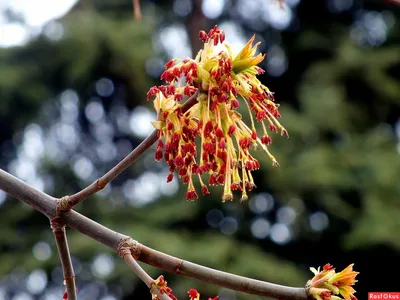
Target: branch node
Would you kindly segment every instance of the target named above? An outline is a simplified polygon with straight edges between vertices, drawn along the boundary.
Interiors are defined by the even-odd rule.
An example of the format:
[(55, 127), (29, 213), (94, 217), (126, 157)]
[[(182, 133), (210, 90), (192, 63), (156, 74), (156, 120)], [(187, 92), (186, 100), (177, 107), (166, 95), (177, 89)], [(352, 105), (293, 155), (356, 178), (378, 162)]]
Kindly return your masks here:
[(58, 216), (61, 212), (66, 211), (68, 211), (72, 209), (73, 205), (70, 200), (70, 195), (69, 197), (68, 195), (56, 200), (56, 216)]
[(64, 278), (64, 285), (66, 285), (66, 281), (69, 280), (75, 280), (75, 276), (68, 276)]
[(126, 237), (121, 239), (120, 240), (116, 251), (119, 256), (123, 258), (127, 255), (132, 255), (136, 261), (140, 257), (141, 251), (141, 244), (135, 240), (134, 240), (130, 237)]
[(57, 215), (50, 219), (50, 222), (51, 228), (53, 232), (56, 237), (61, 237), (64, 235), (65, 229), (65, 225), (62, 221), (60, 217)]
[(315, 300), (313, 296), (310, 293), (311, 283), (310, 285), (310, 280), (308, 281), (307, 282), (305, 286), (305, 292), (308, 300)]
[(77, 300), (76, 292), (75, 275), (73, 269), (71, 258), (68, 245), (65, 228), (66, 226), (62, 219), (58, 214), (50, 219), (50, 224), (56, 241), (58, 252), (60, 258), (63, 271), (64, 279), (64, 283), (66, 286), (66, 291), (64, 299)]
[(181, 270), (181, 268), (184, 262), (182, 259), (177, 266), (175, 270), (176, 274), (179, 274)]
[(100, 190), (104, 189), (104, 188), (107, 184), (108, 183), (104, 180), (100, 179), (98, 179), (96, 183), (97, 188)]

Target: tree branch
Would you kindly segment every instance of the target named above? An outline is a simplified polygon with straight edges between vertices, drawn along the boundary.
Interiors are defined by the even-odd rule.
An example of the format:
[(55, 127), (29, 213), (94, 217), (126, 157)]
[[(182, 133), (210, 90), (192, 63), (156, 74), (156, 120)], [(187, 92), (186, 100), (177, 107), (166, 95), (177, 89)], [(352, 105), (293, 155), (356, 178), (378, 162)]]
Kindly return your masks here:
[(158, 297), (159, 299), (164, 300), (171, 300), (171, 299), (167, 294), (163, 293), (161, 293), (159, 289), (154, 285), (154, 279), (150, 277), (147, 273), (138, 263), (133, 256), (129, 254), (123, 257), (125, 261), (128, 265), (148, 287), (149, 288), (151, 293), (155, 293)]
[(56, 213), (56, 209), (55, 204), (56, 199), (34, 188), (17, 178), (12, 175), (1, 169), (0, 170), (0, 189), (20, 200), (23, 201), (29, 205), (34, 209), (40, 212), (49, 218), (53, 217)]
[(135, 20), (140, 21), (141, 19), (141, 15), (140, 0), (133, 0), (133, 6), (134, 16)]
[(59, 256), (61, 261), (64, 277), (64, 282), (66, 286), (67, 300), (77, 300), (76, 288), (75, 281), (75, 276), (70, 255), (66, 234), (65, 226), (62, 222), (60, 218), (57, 216), (50, 220), (51, 227), (55, 238), (58, 250)]
[(150, 248), (143, 245), (141, 248), (141, 256), (137, 259), (151, 265), (165, 270), (171, 273), (177, 274), (196, 279), (206, 283), (210, 283), (245, 293), (280, 299), (303, 300), (308, 299), (304, 288), (299, 288), (289, 287), (248, 278), (210, 268), (177, 258)]
[(202, 10), (202, 0), (192, 0), (193, 5), (193, 9), (190, 15), (187, 19), (186, 25), (189, 38), (192, 52), (192, 57), (195, 57), (197, 52), (205, 46), (199, 38), (199, 33), (203, 28), (207, 28), (207, 19)]
[(163, 293), (161, 293), (159, 289), (154, 287), (155, 286), (152, 286), (151, 291), (152, 292), (153, 292), (157, 295), (160, 300), (172, 300), (167, 294)]
[(392, 4), (398, 7), (400, 7), (400, 0), (386, 0), (387, 3)]
[[(220, 271), (189, 262), (163, 253), (142, 245), (138, 244), (138, 260), (169, 272), (197, 279), (204, 282), (211, 283), (245, 293), (269, 297), (278, 299), (297, 300), (307, 300), (305, 288), (297, 288), (284, 286), (252, 279)], [(27, 203), (50, 218), (55, 217), (56, 207), (56, 199), (35, 189), (22, 181), (0, 169), (0, 188), (15, 197)], [(72, 210), (60, 214), (61, 221), (68, 226), (105, 245), (117, 251), (121, 241), (129, 239), (129, 237), (114, 231)]]
[[(67, 211), (85, 199), (89, 197), (105, 187), (109, 183), (136, 161), (138, 157), (139, 157), (158, 140), (158, 130), (154, 130), (150, 135), (129, 154), (121, 161), (114, 167), (99, 179), (94, 182), (90, 185), (79, 192), (71, 196), (66, 196), (60, 199), (57, 211)], [(184, 104), (182, 107), (182, 112), (185, 112), (197, 102), (197, 96), (200, 91), (196, 91)]]
[(152, 284), (154, 281), (154, 279), (149, 276), (146, 271), (143, 270), (143, 269), (137, 262), (132, 255), (128, 254), (123, 257), (125, 261), (128, 265), (138, 276), (149, 288), (150, 289)]

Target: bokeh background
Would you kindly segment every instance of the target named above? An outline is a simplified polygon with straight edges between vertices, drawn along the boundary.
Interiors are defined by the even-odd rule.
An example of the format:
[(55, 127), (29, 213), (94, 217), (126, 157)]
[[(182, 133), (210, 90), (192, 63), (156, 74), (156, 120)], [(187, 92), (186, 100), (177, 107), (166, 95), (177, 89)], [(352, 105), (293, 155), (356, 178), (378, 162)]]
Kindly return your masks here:
[[(241, 275), (286, 285), (303, 286), (312, 275), (309, 269), (329, 262), (341, 269), (354, 262), (359, 273), (356, 297), (366, 299), (368, 291), (400, 291), (398, 276), (400, 257), (400, 8), (394, 1), (324, 0), (286, 0), (284, 10), (273, 0), (192, 0), (141, 1), (143, 18), (141, 22), (134, 21), (131, 0), (1, 0), (0, 6), (0, 167), (39, 189), (58, 197), (76, 192), (106, 172), (144, 139), (153, 129), (151, 123), (155, 118), (152, 103), (145, 100), (148, 87), (158, 83), (164, 63), (173, 57), (186, 58), (199, 50), (198, 31), (218, 24), (226, 33), (228, 41), (238, 50), (255, 33), (262, 52), (268, 53), (261, 65), (267, 72), (260, 79), (272, 90), (281, 106), (282, 121), (292, 137), (288, 140), (276, 136), (270, 148), (282, 166), (274, 169), (265, 154), (257, 153), (263, 169), (254, 173), (257, 186), (246, 203), (239, 203), (238, 197), (231, 203), (221, 203), (220, 188), (212, 188), (212, 194), (193, 202), (184, 201), (185, 187), (176, 181), (166, 184), (166, 164), (154, 162), (154, 147), (102, 192), (81, 204), (76, 209), (94, 220), (130, 236), (151, 247), (194, 262)], [(0, 300), (60, 300), (64, 289), (61, 269), (48, 219), (0, 190)], [(128, 299), (149, 299), (147, 288), (111, 250), (70, 229), (68, 235), (81, 299), (117, 300)], [(262, 299), (169, 274), (164, 274), (179, 299), (186, 299), (188, 288), (197, 288), (205, 298), (219, 294), (221, 299)], [(155, 268), (144, 266), (156, 278), (161, 272)]]

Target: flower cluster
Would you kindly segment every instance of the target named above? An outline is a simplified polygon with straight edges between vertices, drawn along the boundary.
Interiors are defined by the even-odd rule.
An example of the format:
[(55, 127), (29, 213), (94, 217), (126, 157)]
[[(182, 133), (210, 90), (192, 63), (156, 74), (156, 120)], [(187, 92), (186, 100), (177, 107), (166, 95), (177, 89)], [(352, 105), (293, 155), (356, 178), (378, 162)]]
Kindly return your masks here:
[[(162, 294), (164, 294), (168, 295), (171, 299), (172, 300), (177, 300), (177, 299), (172, 293), (172, 289), (167, 286), (167, 281), (165, 280), (163, 275), (160, 275), (153, 283), (154, 287)], [(155, 291), (152, 290), (152, 300), (161, 300), (155, 292)]]
[[(208, 186), (203, 182), (202, 175), (209, 173), (209, 185), (224, 185), (222, 201), (232, 200), (234, 189), (242, 192), (241, 200), (247, 200), (247, 192), (255, 187), (251, 172), (258, 169), (261, 165), (250, 153), (250, 148), (261, 148), (270, 158), (274, 166), (280, 166), (267, 147), (272, 141), (268, 131), (277, 132), (288, 138), (288, 133), (278, 120), (280, 116), (278, 109), (279, 105), (274, 102), (273, 93), (255, 77), (264, 72), (258, 65), (266, 55), (256, 53), (258, 42), (253, 47), (254, 35), (236, 56), (229, 44), (225, 42), (225, 33), (216, 26), (208, 32), (201, 31), (199, 36), (205, 47), (200, 50), (195, 59), (173, 59), (167, 63), (161, 78), (169, 85), (152, 87), (148, 92), (147, 100), (154, 96), (154, 106), (158, 115), (157, 121), (153, 122), (153, 126), (159, 130), (159, 139), (155, 155), (157, 161), (163, 159), (167, 162), (170, 172), (167, 181), (172, 181), (174, 172), (189, 186), (185, 197), (189, 200), (197, 199), (198, 195), (194, 187), (193, 177), (197, 176), (200, 182), (202, 194), (209, 194)], [(181, 102), (185, 96), (190, 98), (194, 93), (199, 90), (196, 104), (186, 111), (183, 111)], [(250, 125), (246, 124), (238, 110), (241, 104), (249, 112)], [(196, 145), (196, 140), (200, 137), (200, 150)], [(257, 133), (256, 123), (261, 124)]]
[(353, 294), (356, 292), (352, 286), (358, 281), (354, 278), (360, 273), (353, 271), (353, 264), (350, 265), (342, 271), (337, 273), (335, 272), (335, 268), (329, 264), (326, 264), (321, 271), (314, 268), (309, 268), (315, 275), (307, 284), (309, 290), (309, 294), (313, 296), (316, 300), (342, 300), (341, 298), (334, 295), (341, 295), (346, 300), (358, 300)]
[[(168, 295), (171, 299), (172, 300), (177, 300), (177, 299), (172, 293), (172, 289), (168, 287), (163, 275), (160, 275), (153, 283), (153, 284), (158, 291), (162, 294), (164, 294)], [(190, 289), (188, 292), (189, 298), (190, 296), (189, 300), (200, 300), (200, 294), (194, 289)], [(152, 293), (152, 300), (161, 300), (158, 296), (153, 290)], [(213, 298), (209, 298), (208, 300), (217, 300), (220, 298), (217, 296)]]
[[(200, 300), (200, 294), (196, 291), (198, 290), (192, 289), (191, 288), (188, 292), (190, 299), (188, 300)], [(208, 300), (218, 300), (219, 298), (219, 296), (217, 296), (213, 298), (209, 298)]]

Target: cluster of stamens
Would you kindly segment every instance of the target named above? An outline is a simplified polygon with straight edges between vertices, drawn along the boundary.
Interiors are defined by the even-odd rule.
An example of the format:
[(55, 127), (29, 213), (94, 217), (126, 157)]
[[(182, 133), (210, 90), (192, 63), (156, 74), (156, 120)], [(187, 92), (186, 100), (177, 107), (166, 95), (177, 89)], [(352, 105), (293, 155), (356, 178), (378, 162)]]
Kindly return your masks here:
[[(160, 77), (170, 85), (151, 87), (146, 98), (155, 96), (154, 103), (159, 118), (153, 124), (159, 131), (159, 139), (155, 155), (157, 161), (164, 159), (169, 167), (168, 181), (172, 180), (175, 172), (188, 187), (186, 198), (190, 200), (198, 199), (193, 180), (196, 176), (200, 182), (202, 194), (209, 194), (208, 186), (203, 182), (204, 175), (209, 174), (209, 185), (224, 185), (222, 197), (223, 201), (234, 199), (231, 191), (238, 190), (242, 193), (241, 201), (247, 199), (247, 191), (252, 190), (255, 186), (251, 172), (258, 169), (261, 165), (250, 153), (251, 147), (260, 147), (270, 158), (275, 166), (280, 165), (266, 147), (272, 142), (267, 129), (276, 132), (281, 131), (281, 135), (288, 137), (288, 133), (277, 120), (280, 116), (278, 109), (279, 105), (275, 104), (273, 94), (255, 76), (265, 72), (256, 65), (265, 58), (262, 54), (255, 55), (258, 43), (253, 47), (254, 35), (238, 55), (233, 55), (229, 45), (224, 42), (225, 34), (216, 26), (207, 33), (201, 30), (200, 38), (204, 43), (204, 48), (200, 51), (195, 59), (171, 60), (165, 66), (165, 70)], [(197, 103), (184, 113), (181, 102), (185, 96), (190, 98), (199, 88), (200, 92), (197, 97)], [(244, 122), (238, 110), (241, 103), (245, 105), (250, 117), (250, 127)], [(262, 134), (259, 138), (254, 122), (261, 123)], [(196, 140), (200, 136), (200, 150), (197, 149)], [(218, 46), (224, 46), (224, 50), (218, 50)]]
[[(313, 268), (309, 268), (314, 274), (313, 278), (307, 282), (306, 288), (308, 294), (317, 300), (344, 300), (358, 300), (354, 295), (356, 292), (353, 286), (357, 282), (356, 277), (359, 273), (353, 270), (353, 264), (351, 264), (344, 269), (344, 270), (340, 272), (336, 272), (334, 266), (327, 264), (323, 266), (322, 270)], [(339, 297), (342, 296), (343, 298)]]

